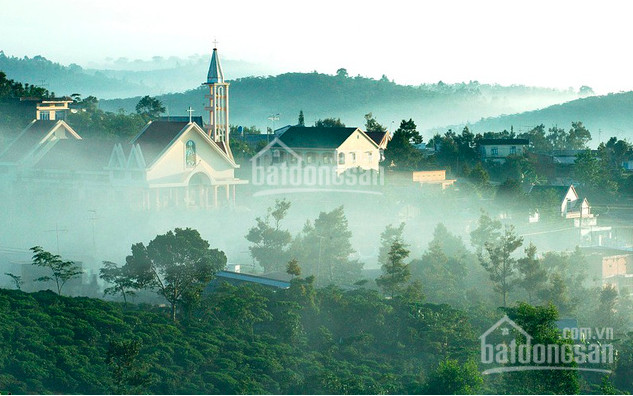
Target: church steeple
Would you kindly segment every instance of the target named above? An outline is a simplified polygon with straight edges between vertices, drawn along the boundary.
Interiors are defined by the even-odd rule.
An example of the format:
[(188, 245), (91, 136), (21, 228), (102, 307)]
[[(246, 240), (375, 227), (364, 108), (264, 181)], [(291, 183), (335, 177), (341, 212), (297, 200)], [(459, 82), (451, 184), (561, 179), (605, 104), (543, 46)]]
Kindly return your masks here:
[(209, 69), (207, 77), (207, 84), (218, 83), (224, 83), (224, 77), (219, 57), (217, 54), (217, 48), (214, 48), (213, 51)]
[(208, 133), (211, 138), (220, 145), (231, 158), (232, 156), (229, 145), (229, 134), (230, 130), (229, 123), (229, 83), (224, 82), (224, 76), (217, 51), (214, 47), (208, 72), (207, 81), (203, 84), (209, 86), (209, 94), (205, 96), (209, 99), (209, 105), (205, 108), (209, 113), (209, 120)]

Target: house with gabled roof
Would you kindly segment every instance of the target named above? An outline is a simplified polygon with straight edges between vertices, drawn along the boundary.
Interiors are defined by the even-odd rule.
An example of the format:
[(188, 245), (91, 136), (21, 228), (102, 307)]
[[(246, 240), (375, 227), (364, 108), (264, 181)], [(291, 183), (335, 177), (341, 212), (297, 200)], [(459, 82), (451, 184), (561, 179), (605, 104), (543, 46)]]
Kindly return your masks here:
[[(105, 143), (97, 139), (83, 139), (63, 120), (37, 119), (27, 126), (0, 154), (0, 166), (5, 168), (15, 182), (23, 188), (39, 188), (42, 193), (52, 194), (62, 200), (61, 196), (112, 196), (116, 199), (135, 202), (133, 206), (145, 209), (159, 209), (167, 207), (184, 207), (209, 208), (235, 202), (236, 185), (248, 183), (235, 177), (234, 172), (239, 166), (234, 160), (229, 144), (228, 103), (229, 83), (225, 82), (216, 48), (214, 48), (206, 84), (209, 88), (209, 124), (204, 125), (201, 117), (171, 117), (149, 122), (130, 142)], [(17, 183), (27, 179), (30, 183)], [(5, 178), (9, 183), (11, 177)]]
[(488, 160), (498, 162), (504, 162), (507, 157), (511, 155), (521, 155), (526, 151), (529, 146), (529, 139), (505, 138), (491, 139), (481, 139), (478, 143), (481, 156), (484, 161)]
[(115, 145), (111, 153), (107, 169), (111, 172), (114, 185), (135, 185), (144, 187), (143, 198), (143, 208), (161, 208), (169, 206), (200, 207), (217, 207), (223, 201), (235, 201), (235, 185), (246, 184), (247, 181), (236, 178), (234, 172), (239, 166), (228, 153), (201, 128), (197, 122), (160, 121), (149, 122), (143, 130), (126, 145), (120, 144)]
[(381, 158), (380, 145), (366, 133), (359, 128), (347, 127), (312, 127), (292, 126), (276, 136), (264, 149), (260, 150), (253, 159), (255, 165), (265, 167), (283, 164), (296, 165), (300, 157), (303, 166), (331, 166), (336, 168), (337, 172), (341, 173), (349, 169), (360, 168), (364, 170), (373, 170), (378, 171)]
[(535, 185), (530, 188), (529, 194), (534, 196), (539, 195), (545, 197), (547, 196), (558, 197), (560, 204), (560, 216), (566, 219), (583, 219), (583, 223), (594, 218), (593, 214), (591, 212), (591, 207), (586, 197), (581, 198), (573, 184), (567, 186), (541, 185)]
[(57, 142), (68, 139), (75, 140), (82, 140), (81, 136), (76, 132), (64, 120), (42, 120), (36, 119), (31, 122), (23, 131), (0, 152), (0, 165), (8, 167), (21, 166), (27, 166), (37, 161), (51, 149)]

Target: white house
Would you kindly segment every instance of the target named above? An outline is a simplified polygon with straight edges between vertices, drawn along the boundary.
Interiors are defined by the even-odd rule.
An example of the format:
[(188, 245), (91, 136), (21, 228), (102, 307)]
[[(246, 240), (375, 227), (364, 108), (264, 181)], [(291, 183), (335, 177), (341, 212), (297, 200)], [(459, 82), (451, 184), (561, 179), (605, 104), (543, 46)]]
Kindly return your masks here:
[[(335, 127), (309, 127), (291, 126), (277, 136), (253, 158), (255, 165), (264, 167), (279, 165), (285, 163), (289, 165), (296, 164), (299, 160), (303, 165), (328, 166), (335, 167), (339, 174), (349, 169), (360, 168), (364, 170), (373, 170), (378, 171), (381, 158), (381, 148), (371, 137), (359, 128)], [(386, 144), (381, 138), (381, 144)]]
[[(229, 84), (225, 82), (217, 52), (214, 48), (206, 84), (209, 88), (209, 124), (204, 128), (190, 117), (187, 121), (178, 116), (175, 120), (160, 120), (149, 122), (130, 142), (113, 144), (94, 139), (84, 139), (63, 120), (56, 120), (56, 113), (38, 107), (38, 119), (30, 123), (0, 154), (0, 170), (4, 180), (18, 190), (28, 190), (27, 197), (49, 196), (64, 203), (70, 197), (82, 200), (86, 198), (107, 198), (130, 203), (133, 207), (154, 210), (168, 207), (209, 208), (235, 202), (236, 185), (248, 183), (233, 176), (237, 167), (229, 146), (228, 101)], [(60, 109), (68, 103), (57, 106), (54, 102), (46, 104)], [(48, 111), (48, 116), (41, 115)]]

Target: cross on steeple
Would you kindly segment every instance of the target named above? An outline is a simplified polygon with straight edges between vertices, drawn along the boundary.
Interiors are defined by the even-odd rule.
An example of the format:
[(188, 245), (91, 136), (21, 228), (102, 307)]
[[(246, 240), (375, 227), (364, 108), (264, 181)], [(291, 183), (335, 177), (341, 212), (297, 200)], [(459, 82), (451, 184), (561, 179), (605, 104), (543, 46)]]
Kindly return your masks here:
[(187, 111), (189, 114), (189, 123), (193, 122), (192, 121), (192, 114), (194, 111), (190, 105)]
[(214, 49), (217, 49), (217, 43), (218, 43), (217, 39), (214, 39), (213, 44), (214, 42)]

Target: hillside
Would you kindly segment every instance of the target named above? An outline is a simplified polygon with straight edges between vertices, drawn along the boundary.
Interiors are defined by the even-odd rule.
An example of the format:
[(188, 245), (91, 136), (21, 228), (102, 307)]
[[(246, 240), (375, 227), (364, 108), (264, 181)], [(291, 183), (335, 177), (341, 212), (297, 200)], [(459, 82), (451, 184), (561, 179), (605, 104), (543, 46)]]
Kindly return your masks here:
[[(533, 87), (488, 85), (475, 82), (449, 85), (442, 83), (413, 86), (399, 85), (385, 78), (378, 80), (357, 76), (331, 75), (314, 73), (289, 73), (267, 77), (248, 77), (231, 81), (231, 124), (248, 126), (255, 125), (263, 129), (272, 125), (267, 119), (271, 114), (280, 113), (280, 118), (275, 127), (296, 123), (300, 109), (304, 111), (306, 124), (313, 124), (318, 118), (339, 117), (348, 125), (363, 125), (365, 114), (372, 112), (379, 122), (391, 129), (396, 128), (402, 119), (413, 118), (422, 130), (453, 123), (475, 120), (485, 117), (543, 107), (551, 104), (564, 102), (578, 97), (575, 92)], [(158, 96), (172, 114), (185, 114), (185, 110), (191, 105), (197, 114), (203, 114), (205, 87), (200, 87), (181, 93)], [(140, 97), (104, 101), (100, 105), (102, 109), (110, 111), (124, 110), (132, 112)]]
[[(553, 105), (543, 109), (496, 117), (487, 118), (471, 124), (467, 124), (473, 133), (482, 133), (488, 131), (496, 131), (509, 130), (512, 126), (515, 132), (525, 132), (537, 125), (544, 124), (547, 128), (557, 125), (563, 128), (568, 129), (572, 121), (582, 121), (592, 134), (591, 146), (596, 146), (600, 137), (603, 142), (613, 135), (621, 139), (633, 139), (633, 91), (601, 96), (595, 96), (574, 100), (563, 104)], [(460, 130), (463, 124), (451, 126)]]
[[(309, 282), (275, 293), (268, 289), (226, 286), (213, 293), (192, 320), (171, 321), (159, 308), (106, 302), (98, 299), (61, 297), (49, 291), (28, 294), (15, 290), (0, 289), (0, 392), (16, 394), (300, 394), (352, 394), (419, 393), (423, 386), (422, 372), (432, 372), (431, 368), (444, 358), (464, 360), (475, 355), (477, 344), (471, 325), (465, 321), (464, 314), (447, 306), (386, 301), (377, 293), (365, 290), (346, 292), (333, 288), (320, 290), (317, 295)], [(414, 308), (418, 316), (408, 314)]]
[[(270, 114), (280, 113), (276, 126), (296, 123), (298, 112), (303, 109), (308, 125), (321, 118), (339, 117), (349, 125), (363, 125), (365, 113), (372, 112), (379, 122), (394, 130), (402, 119), (414, 118), (422, 132), (446, 125), (475, 121), (482, 118), (527, 111), (575, 99), (579, 96), (575, 91), (521, 86), (505, 86), (481, 84), (474, 82), (454, 84), (425, 84), (418, 86), (405, 86), (394, 83), (385, 76), (379, 80), (359, 76), (349, 77), (344, 71), (335, 75), (316, 73), (289, 73), (266, 77), (246, 77), (274, 72), (264, 66), (251, 64), (247, 62), (222, 59), (225, 75), (232, 79), (231, 94), (231, 120), (233, 124), (249, 126), (255, 125), (262, 129), (272, 126), (267, 119)], [(208, 68), (208, 55), (197, 55), (187, 58), (154, 58), (148, 61), (119, 59), (85, 68), (75, 64), (67, 66), (53, 62), (41, 56), (19, 58), (6, 55), (0, 50), (0, 70), (4, 71), (9, 79), (42, 86), (57, 95), (69, 95), (78, 92), (83, 98), (92, 95), (102, 99), (100, 105), (103, 110), (117, 112), (120, 108), (132, 113), (140, 97), (147, 95), (158, 95), (167, 106), (169, 114), (184, 114), (187, 107), (192, 106), (197, 114), (204, 114), (205, 92), (200, 85)], [(428, 139), (431, 133), (424, 133)], [(169, 94), (165, 92), (182, 92)]]
[[(42, 56), (26, 57), (21, 58), (6, 55), (0, 49), (0, 71), (4, 71), (10, 79), (41, 86), (59, 95), (69, 95), (79, 92), (83, 97), (91, 95), (101, 98), (112, 98), (142, 95), (155, 95), (170, 92), (180, 92), (200, 84), (208, 69), (209, 55), (201, 55), (183, 59), (174, 57), (166, 59), (156, 57), (148, 61), (137, 60), (133, 61), (121, 59), (100, 64), (101, 68), (85, 68), (77, 64), (63, 65), (49, 60)], [(225, 60), (225, 66), (232, 71), (231, 75), (237, 77), (264, 74), (271, 71), (267, 69), (244, 61)]]

